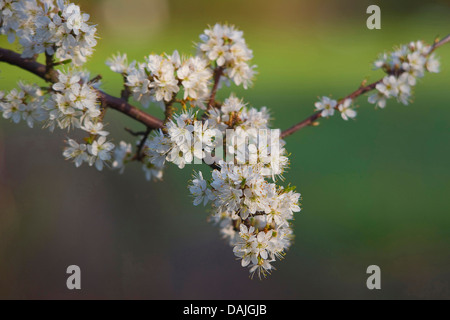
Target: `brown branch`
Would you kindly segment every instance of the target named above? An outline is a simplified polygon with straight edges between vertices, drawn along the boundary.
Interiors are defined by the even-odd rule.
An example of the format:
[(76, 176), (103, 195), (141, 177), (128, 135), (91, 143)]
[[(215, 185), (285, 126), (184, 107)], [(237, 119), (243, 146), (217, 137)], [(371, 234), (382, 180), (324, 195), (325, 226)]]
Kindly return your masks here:
[(137, 137), (138, 136), (144, 136), (146, 133), (146, 131), (139, 131), (137, 132), (130, 129), (126, 127), (123, 129), (132, 135)]
[(285, 130), (281, 132), (281, 138), (284, 138), (307, 126), (312, 125), (315, 121), (316, 120), (321, 117), (321, 115), (322, 111), (318, 111), (304, 120)]
[(171, 119), (172, 119), (175, 111), (175, 107), (173, 105), (174, 100), (171, 101), (165, 104), (165, 109), (164, 113), (165, 117), (163, 122), (165, 126)]
[(217, 67), (214, 71), (213, 81), (213, 86), (208, 104), (208, 109), (214, 107), (215, 103), (215, 99), (218, 88), (220, 81), (221, 76), (223, 75), (223, 71), (224, 71), (222, 67)]
[(46, 61), (46, 74), (51, 74), (49, 73), (53, 72), (54, 64), (54, 56), (47, 53), (45, 53)]
[[(281, 134), (281, 138), (284, 138), (307, 126), (313, 125), (317, 119), (321, 117), (322, 111), (317, 111), (312, 115), (300, 122), (296, 124), (288, 129), (284, 130)], [(377, 84), (382, 82), (383, 78), (377, 81), (368, 85), (363, 85), (358, 89), (345, 97), (339, 100), (335, 108), (337, 110), (341, 103), (347, 99), (351, 99), (353, 100), (367, 92), (374, 90)], [(450, 43), (450, 35), (448, 35), (439, 41), (436, 40), (432, 46), (428, 55), (429, 55), (435, 50), (446, 43)]]
[(127, 75), (123, 75), (124, 88), (123, 89), (121, 92), (121, 97), (123, 100), (128, 102), (131, 94), (130, 86), (129, 88), (126, 84), (127, 81), (126, 76)]
[[(110, 95), (98, 89), (97, 92), (99, 99), (103, 101), (107, 107), (114, 109), (144, 124), (146, 127), (154, 129), (163, 127), (163, 122), (159, 119), (131, 105), (122, 99)], [(5, 62), (30, 72), (43, 79), (49, 82), (54, 83), (58, 82), (58, 73), (55, 69), (48, 70), (46, 66), (35, 61), (36, 60), (22, 58), (18, 53), (4, 48), (0, 48), (0, 62)]]

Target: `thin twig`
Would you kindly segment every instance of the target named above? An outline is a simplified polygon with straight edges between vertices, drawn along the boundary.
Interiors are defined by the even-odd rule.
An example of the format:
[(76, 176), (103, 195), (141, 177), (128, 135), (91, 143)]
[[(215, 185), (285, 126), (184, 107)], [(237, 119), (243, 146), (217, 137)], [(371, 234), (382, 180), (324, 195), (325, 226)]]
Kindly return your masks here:
[(430, 54), (435, 50), (443, 45), (447, 43), (450, 43), (450, 34), (448, 35), (439, 41), (435, 41), (431, 48), (429, 55)]
[(133, 160), (142, 161), (143, 157), (143, 152), (142, 152), (149, 135), (151, 133), (152, 129), (153, 128), (147, 128), (138, 146), (136, 153), (132, 159)]
[(135, 136), (144, 136), (146, 133), (146, 131), (142, 131), (136, 132), (126, 127), (123, 129), (132, 135)]
[(123, 89), (121, 92), (121, 97), (123, 100), (128, 102), (131, 94), (130, 86), (129, 88), (126, 84), (127, 78), (126, 80), (126, 75), (123, 75), (124, 88)]

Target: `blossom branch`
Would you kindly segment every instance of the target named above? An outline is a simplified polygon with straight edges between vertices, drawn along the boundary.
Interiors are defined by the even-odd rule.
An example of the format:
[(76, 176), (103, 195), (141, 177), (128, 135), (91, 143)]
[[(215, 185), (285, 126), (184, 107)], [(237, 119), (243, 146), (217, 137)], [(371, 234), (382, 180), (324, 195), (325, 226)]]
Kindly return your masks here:
[(215, 99), (220, 81), (220, 79), (223, 73), (223, 68), (221, 67), (217, 67), (214, 71), (213, 86), (211, 92), (210, 98), (208, 104), (208, 108), (210, 108), (214, 107), (215, 101)]
[[(317, 111), (317, 112), (291, 127), (285, 130), (281, 133), (281, 137), (284, 138), (294, 133), (307, 126), (314, 125), (316, 124), (316, 120), (322, 117), (322, 111)], [(360, 88), (343, 98), (339, 100), (334, 108), (337, 110), (339, 106), (346, 100), (349, 99), (353, 100), (362, 95), (375, 89), (384, 79), (381, 79), (368, 85), (363, 84)], [(436, 39), (428, 52), (428, 56), (432, 54), (436, 49), (442, 46), (447, 43), (450, 43), (450, 35), (447, 36), (440, 40), (440, 41)], [(400, 69), (398, 76), (406, 70)]]
[[(131, 105), (124, 100), (110, 95), (100, 90), (97, 90), (98, 97), (105, 102), (105, 105), (110, 108), (118, 111), (140, 122), (149, 128), (163, 128), (163, 122), (159, 119)], [(58, 82), (58, 72), (53, 69), (49, 69), (47, 66), (30, 59), (21, 58), (21, 55), (8, 49), (0, 48), (0, 61), (13, 65), (30, 72), (43, 79), (48, 82), (54, 83)]]
[[(254, 53), (248, 48), (242, 33), (233, 26), (217, 24), (205, 30), (198, 43), (196, 56), (180, 56), (176, 50), (172, 55), (151, 54), (145, 58), (145, 64), (135, 61), (128, 63), (127, 54), (119, 54), (106, 61), (112, 72), (121, 74), (124, 84), (120, 97), (111, 96), (98, 89), (99, 76), (92, 79), (82, 69), (55, 70), (55, 66), (70, 61), (74, 67), (82, 66), (93, 52), (96, 42), (96, 27), (88, 24), (89, 15), (82, 13), (77, 5), (66, 1), (55, 1), (12, 0), (24, 4), (12, 7), (11, 14), (0, 16), (8, 22), (0, 26), (0, 34), (8, 34), (10, 42), (17, 36), (23, 49), (22, 55), (0, 47), (0, 60), (28, 71), (52, 84), (46, 88), (19, 82), (18, 87), (7, 93), (0, 91), (0, 111), (3, 117), (16, 123), (25, 120), (30, 128), (37, 122), (50, 129), (79, 129), (89, 134), (81, 143), (69, 138), (63, 156), (78, 167), (85, 163), (101, 171), (106, 163), (123, 172), (126, 164), (135, 160), (141, 162), (147, 180), (162, 180), (165, 163), (172, 163), (183, 169), (187, 164), (201, 160), (214, 170), (210, 179), (204, 179), (201, 171), (196, 172), (188, 187), (195, 205), (211, 203), (211, 220), (220, 225), (223, 237), (228, 240), (243, 267), (249, 267), (250, 273), (264, 276), (274, 270), (272, 263), (283, 258), (293, 236), (292, 221), (295, 213), (300, 211), (300, 193), (295, 191), (295, 187), (278, 185), (276, 177), (283, 175), (289, 163), (288, 153), (278, 134), (268, 136), (270, 114), (265, 106), (257, 110), (232, 94), (221, 103), (215, 101), (221, 78), (247, 89), (252, 83), (256, 66), (250, 64)], [(369, 101), (383, 108), (388, 98), (396, 98), (399, 103), (408, 104), (412, 95), (411, 89), (426, 72), (439, 72), (439, 63), (433, 54), (434, 50), (450, 41), (450, 35), (430, 46), (419, 40), (402, 46), (392, 53), (384, 53), (374, 65), (388, 75), (379, 81), (369, 84), (365, 82), (356, 90), (340, 100), (335, 100), (325, 97), (315, 104), (316, 113), (282, 133), (283, 138), (309, 125), (315, 125), (318, 118), (331, 116), (338, 110), (344, 120), (355, 117), (357, 112), (350, 107), (354, 99), (376, 88), (377, 93), (369, 97)], [(117, 110), (145, 125), (145, 129), (139, 132), (124, 129), (139, 139), (133, 152), (133, 144), (122, 141), (116, 145), (109, 141), (103, 117), (108, 108)], [(129, 104), (128, 100), (130, 96), (145, 107), (155, 102), (165, 105), (165, 120), (158, 119)], [(37, 63), (37, 57), (43, 53), (47, 53), (45, 64)], [(183, 109), (177, 114), (173, 103), (180, 103)], [(208, 109), (201, 117), (203, 123), (198, 121), (198, 111)], [(185, 95), (181, 100), (176, 97), (180, 92)], [(6, 7), (0, 0), (0, 12)], [(259, 143), (246, 143), (254, 138)], [(74, 40), (67, 45), (67, 38)]]

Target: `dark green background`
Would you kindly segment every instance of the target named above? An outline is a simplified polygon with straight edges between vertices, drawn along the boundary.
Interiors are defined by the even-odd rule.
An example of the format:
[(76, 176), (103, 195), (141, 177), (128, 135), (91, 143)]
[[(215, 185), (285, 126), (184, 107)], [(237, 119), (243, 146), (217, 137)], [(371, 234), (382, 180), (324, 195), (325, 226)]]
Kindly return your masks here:
[[(207, 212), (201, 207), (192, 206), (186, 182), (190, 178), (194, 165), (180, 171), (175, 165), (168, 168), (162, 183), (147, 183), (138, 164), (129, 165), (124, 175), (108, 171), (100, 173), (89, 167), (77, 169), (62, 157), (63, 139), (69, 135), (61, 131), (53, 133), (0, 121), (0, 298), (107, 298), (208, 299), (417, 298), (450, 298), (449, 134), (450, 66), (450, 44), (437, 50), (443, 66), (440, 74), (429, 74), (417, 84), (414, 104), (404, 106), (390, 100), (385, 110), (377, 110), (363, 97), (358, 100), (357, 120), (345, 122), (339, 116), (321, 121), (320, 126), (306, 128), (287, 139), (287, 148), (291, 153), (291, 168), (286, 177), (303, 195), (303, 210), (295, 219), (295, 242), (284, 261), (275, 263), (277, 270), (266, 281), (250, 280), (227, 244), (222, 241), (217, 228), (206, 222)], [(430, 40), (450, 33), (450, 7), (447, 1), (416, 1), (378, 2), (382, 12), (382, 30), (367, 30), (366, 25), (368, 1), (199, 1), (129, 0), (85, 1), (80, 4), (99, 25), (99, 42), (94, 56), (86, 66), (94, 73), (103, 75), (105, 91), (117, 95), (121, 87), (120, 77), (109, 71), (103, 62), (113, 53), (126, 51), (131, 59), (140, 59), (152, 52), (194, 52), (193, 44), (207, 24), (227, 21), (241, 27), (254, 53), (259, 72), (254, 87), (246, 91), (227, 87), (218, 96), (222, 98), (234, 90), (253, 106), (268, 106), (272, 111), (274, 127), (286, 128), (311, 114), (318, 96), (327, 95), (339, 98), (356, 89), (364, 78), (376, 81), (382, 74), (371, 70), (371, 62), (382, 52), (396, 45), (419, 39)], [(140, 131), (141, 127), (112, 110), (107, 117), (114, 140), (131, 139), (123, 130), (124, 125)], [(18, 79), (36, 80), (33, 76), (1, 63), (0, 89), (12, 89)], [(72, 264), (80, 265), (82, 272), (82, 290), (74, 293), (66, 289), (66, 267)], [(366, 268), (373, 264), (381, 266), (382, 290), (370, 292), (366, 287)], [(161, 117), (161, 111), (154, 107), (148, 111)]]

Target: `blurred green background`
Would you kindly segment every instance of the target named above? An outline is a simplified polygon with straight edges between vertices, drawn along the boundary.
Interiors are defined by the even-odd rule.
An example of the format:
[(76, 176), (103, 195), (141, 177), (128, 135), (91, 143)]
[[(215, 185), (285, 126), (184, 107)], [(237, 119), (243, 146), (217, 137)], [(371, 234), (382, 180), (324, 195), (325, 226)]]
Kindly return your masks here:
[[(450, 44), (438, 50), (442, 65), (440, 74), (429, 74), (417, 85), (414, 103), (406, 107), (390, 100), (386, 109), (376, 111), (364, 96), (358, 100), (357, 120), (345, 122), (338, 117), (319, 121), (321, 126), (306, 128), (287, 138), (287, 149), (292, 153), (290, 170), (286, 177), (303, 195), (303, 210), (295, 219), (295, 242), (284, 260), (275, 264), (277, 270), (265, 281), (251, 280), (235, 258), (230, 247), (222, 240), (216, 227), (206, 222), (206, 209), (192, 206), (186, 183), (195, 167), (189, 165), (184, 171), (170, 165), (162, 183), (147, 183), (138, 164), (130, 165), (123, 176), (107, 170), (101, 173), (90, 167), (76, 168), (61, 156), (65, 132), (50, 133), (0, 120), (0, 298), (45, 298), (244, 299), (379, 299), (450, 298), (450, 239), (449, 192)], [(109, 71), (104, 62), (111, 55), (119, 51), (139, 60), (150, 53), (171, 52), (175, 49), (185, 53), (194, 53), (193, 44), (208, 24), (227, 22), (237, 25), (245, 34), (259, 72), (254, 87), (246, 91), (231, 87), (219, 92), (222, 98), (234, 90), (253, 106), (267, 106), (272, 110), (274, 127), (286, 128), (310, 115), (318, 96), (327, 95), (339, 98), (356, 89), (364, 78), (376, 81), (382, 73), (371, 71), (371, 62), (382, 52), (396, 45), (419, 39), (430, 41), (450, 33), (450, 6), (448, 1), (311, 1), (245, 1), (86, 0), (78, 2), (99, 28), (99, 44), (87, 67), (93, 74), (102, 74), (106, 92), (118, 95), (121, 88), (121, 78)], [(112, 111), (106, 114), (114, 140), (131, 139), (123, 130), (124, 125), (140, 131), (141, 126)], [(0, 89), (12, 89), (18, 79), (36, 80), (33, 75), (0, 63)], [(82, 291), (73, 292), (66, 289), (66, 267), (72, 264), (80, 265), (82, 272)], [(373, 264), (380, 266), (382, 274), (382, 290), (369, 291), (366, 287), (366, 268)], [(379, 4), (382, 14), (382, 30), (368, 30), (366, 8), (371, 4)], [(0, 45), (15, 49), (2, 37)], [(161, 111), (154, 107), (149, 112), (161, 116)]]

